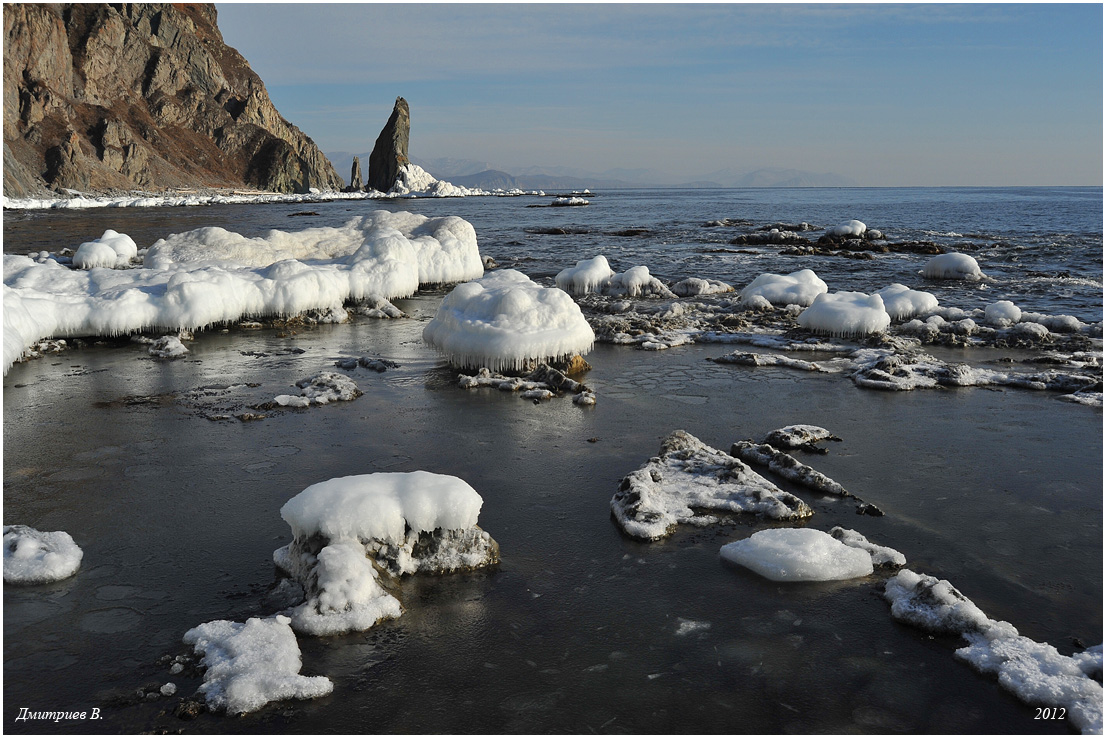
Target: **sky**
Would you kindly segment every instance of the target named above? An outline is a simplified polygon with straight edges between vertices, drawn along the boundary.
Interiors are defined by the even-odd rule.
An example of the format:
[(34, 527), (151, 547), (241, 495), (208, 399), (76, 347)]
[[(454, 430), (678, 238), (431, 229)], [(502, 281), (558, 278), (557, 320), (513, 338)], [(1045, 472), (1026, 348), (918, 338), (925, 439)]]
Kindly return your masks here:
[(771, 166), (844, 175), (865, 186), (942, 186), (1103, 185), (1103, 9), (1101, 4), (858, 5), (800, 4), (280, 4), (218, 3), (219, 25), (226, 42), (241, 52), (264, 81), (278, 111), (312, 137), (324, 152), (368, 152), (400, 95), (411, 105), (411, 156), (482, 160), (514, 174), (529, 166), (578, 168), (598, 173), (616, 169), (653, 169), (686, 179), (725, 169), (743, 172)]

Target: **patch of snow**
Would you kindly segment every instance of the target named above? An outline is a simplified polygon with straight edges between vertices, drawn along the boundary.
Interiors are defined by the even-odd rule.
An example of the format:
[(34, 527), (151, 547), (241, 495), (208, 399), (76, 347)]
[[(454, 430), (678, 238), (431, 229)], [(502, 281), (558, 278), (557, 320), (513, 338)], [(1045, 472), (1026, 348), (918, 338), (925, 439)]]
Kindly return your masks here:
[(64, 531), (42, 532), (23, 525), (4, 525), (3, 530), (3, 544), (4, 548), (3, 575), (5, 583), (16, 584), (38, 584), (59, 581), (74, 575), (79, 569), (83, 554), (70, 535)]
[(127, 235), (108, 229), (100, 238), (90, 242), (82, 243), (77, 249), (72, 258), (73, 267), (80, 269), (105, 268), (113, 269), (128, 265), (132, 259), (137, 258), (138, 250), (136, 243)]

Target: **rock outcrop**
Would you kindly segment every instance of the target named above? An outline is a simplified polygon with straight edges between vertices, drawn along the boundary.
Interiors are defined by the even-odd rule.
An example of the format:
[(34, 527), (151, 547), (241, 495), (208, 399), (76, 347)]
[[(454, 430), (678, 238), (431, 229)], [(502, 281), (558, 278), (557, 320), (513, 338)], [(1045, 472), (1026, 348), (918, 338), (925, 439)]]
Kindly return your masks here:
[(408, 152), (410, 125), (410, 116), (408, 103), (403, 97), (397, 97), (393, 111), (377, 139), (369, 159), (368, 187), (383, 192), (389, 192), (395, 184), (401, 168), (409, 164)]
[(223, 42), (213, 4), (21, 4), (4, 5), (4, 195), (21, 197), (68, 189), (85, 192), (186, 187), (249, 187), (282, 192), (305, 192), (310, 188), (340, 189), (344, 183), (314, 142), (275, 110), (263, 83), (240, 54)]
[(352, 164), (350, 184), (346, 191), (353, 192), (362, 190), (364, 186), (360, 161), (359, 157), (355, 156)]

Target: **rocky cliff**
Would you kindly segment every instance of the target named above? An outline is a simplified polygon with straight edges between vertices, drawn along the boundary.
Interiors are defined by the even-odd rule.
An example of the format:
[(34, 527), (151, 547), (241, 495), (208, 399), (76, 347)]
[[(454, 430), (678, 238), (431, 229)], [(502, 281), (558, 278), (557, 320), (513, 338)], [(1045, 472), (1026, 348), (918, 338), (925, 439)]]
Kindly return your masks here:
[(239, 53), (225, 44), (217, 27), (215, 6), (208, 4), (4, 4), (4, 195), (20, 197), (65, 189), (85, 191), (160, 190), (171, 187), (249, 187), (282, 192), (306, 192), (310, 187), (340, 189), (345, 184), (312, 140), (278, 114), (262, 82)]
[(408, 102), (402, 97), (397, 97), (392, 114), (377, 139), (369, 158), (368, 185), (371, 189), (387, 192), (395, 185), (400, 169), (409, 163), (408, 151), (410, 130), (410, 116)]

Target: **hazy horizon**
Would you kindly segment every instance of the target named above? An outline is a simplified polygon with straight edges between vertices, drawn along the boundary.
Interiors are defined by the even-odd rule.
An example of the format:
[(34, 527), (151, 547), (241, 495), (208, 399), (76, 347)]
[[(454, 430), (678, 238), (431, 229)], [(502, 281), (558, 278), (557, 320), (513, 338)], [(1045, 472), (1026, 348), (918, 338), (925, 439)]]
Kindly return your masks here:
[(264, 81), (278, 110), (326, 151), (367, 152), (400, 95), (412, 106), (411, 155), (420, 159), (454, 158), (486, 161), (511, 173), (530, 167), (564, 167), (599, 172), (620, 168), (668, 171), (676, 181), (724, 169), (747, 171), (770, 167), (842, 175), (864, 186), (979, 186), (1102, 185), (1102, 5), (522, 5), (240, 4), (218, 4), (220, 28), (227, 43), (240, 51)]

